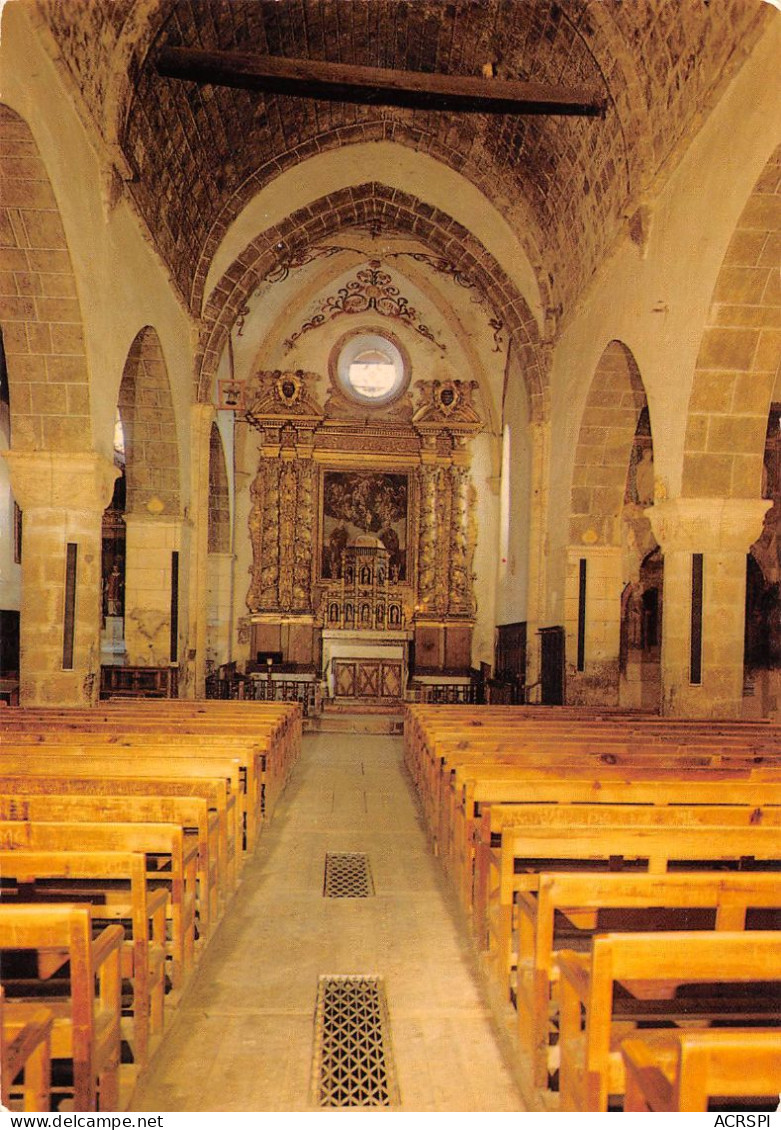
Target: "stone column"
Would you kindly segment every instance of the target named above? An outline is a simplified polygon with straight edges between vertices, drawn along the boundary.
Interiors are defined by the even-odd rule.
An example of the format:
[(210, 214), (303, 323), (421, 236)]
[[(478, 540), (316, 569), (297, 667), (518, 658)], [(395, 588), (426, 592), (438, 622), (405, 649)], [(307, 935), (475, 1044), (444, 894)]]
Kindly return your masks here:
[[(620, 546), (568, 546), (565, 588), (566, 672), (567, 703), (589, 705), (617, 705), (619, 692), (619, 661), (621, 624), (622, 550)], [(581, 561), (585, 562), (585, 599), (582, 648), (583, 667), (579, 670), (579, 626)]]
[[(664, 554), (662, 649), (662, 712), (670, 716), (739, 718), (742, 714), (746, 564), (747, 552), (761, 531), (764, 514), (771, 504), (769, 500), (745, 499), (726, 500), (681, 498), (657, 504), (646, 511), (654, 534)], [(694, 554), (702, 554), (702, 614), (700, 683), (692, 682), (691, 661), (692, 639), (692, 567)]]
[[(112, 462), (96, 452), (72, 453), (7, 451), (13, 493), (23, 513), (20, 701), (23, 705), (94, 705), (99, 699), (101, 603), (101, 527), (103, 512), (109, 503), (118, 471)], [(75, 582), (72, 605), (72, 630), (66, 632), (67, 546), (75, 545)]]
[(215, 667), (231, 661), (232, 657), (234, 579), (235, 555), (228, 552), (209, 552), (208, 559), (207, 623), (208, 636), (207, 641), (207, 657)]
[(550, 424), (546, 422), (534, 422), (529, 425), (531, 444), (531, 494), (529, 514), (527, 604), (527, 659), (526, 684), (531, 687), (541, 679), (541, 656), (537, 633), (540, 627), (549, 622), (547, 615), (547, 544), (546, 531), (549, 491), (550, 461)]
[(191, 481), (189, 514), (191, 522), (188, 579), (187, 655), (179, 658), (184, 675), (180, 687), (181, 697), (204, 698), (207, 654), (209, 569), (208, 548), (211, 430), (217, 412), (211, 403), (198, 403), (191, 406)]
[[(151, 512), (155, 509), (150, 502), (145, 510), (134, 511), (126, 515), (125, 638), (128, 665), (162, 667), (182, 662), (180, 634), (186, 623), (185, 613), (187, 602), (186, 578), (187, 574), (186, 560), (189, 543), (187, 524), (181, 517)], [(174, 553), (178, 554), (179, 604), (176, 658), (172, 660), (172, 566)]]

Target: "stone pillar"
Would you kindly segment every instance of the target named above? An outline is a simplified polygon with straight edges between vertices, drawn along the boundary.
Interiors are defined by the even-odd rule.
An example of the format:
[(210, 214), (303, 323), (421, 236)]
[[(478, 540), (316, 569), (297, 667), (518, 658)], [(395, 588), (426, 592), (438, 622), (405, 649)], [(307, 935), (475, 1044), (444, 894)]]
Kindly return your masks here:
[(206, 663), (207, 659), (209, 567), (208, 542), (210, 473), (211, 432), (216, 415), (215, 407), (210, 403), (198, 403), (191, 406), (191, 433), (190, 544), (188, 579), (187, 655), (179, 658), (184, 677), (180, 682), (180, 697), (205, 698)]
[(214, 667), (232, 661), (234, 575), (235, 556), (231, 553), (225, 552), (209, 552), (208, 559), (207, 623), (207, 658)]
[[(771, 504), (769, 500), (745, 499), (702, 499), (682, 498), (656, 504), (646, 511), (654, 534), (664, 554), (662, 649), (662, 713), (672, 716), (738, 718), (742, 715), (746, 565), (747, 552), (761, 531), (764, 514)], [(692, 682), (692, 567), (694, 554), (702, 554), (701, 682)]]
[[(13, 493), (23, 513), (20, 701), (23, 705), (94, 705), (99, 699), (101, 603), (101, 527), (103, 512), (109, 503), (118, 471), (111, 461), (94, 452), (76, 453), (7, 451)], [(67, 546), (76, 545), (72, 607), (67, 608)]]
[[(568, 704), (599, 705), (617, 705), (619, 692), (619, 663), (621, 620), (622, 566), (622, 550), (620, 546), (568, 546), (565, 586), (566, 674), (566, 695)], [(585, 562), (585, 602), (581, 621), (581, 562)], [(580, 623), (583, 627), (582, 643), (580, 639)], [(582, 651), (582, 670), (578, 665)]]
[[(126, 515), (125, 638), (128, 665), (162, 667), (182, 662), (180, 634), (186, 620), (183, 614), (186, 608), (186, 559), (189, 542), (185, 522), (180, 518), (150, 511), (154, 508), (150, 502), (145, 510), (134, 511)], [(172, 601), (173, 553), (178, 553), (179, 599), (178, 626), (175, 644), (175, 660), (172, 656)]]
[(527, 612), (527, 660), (526, 683), (531, 687), (541, 679), (541, 656), (537, 633), (541, 626), (550, 622), (547, 616), (547, 544), (546, 531), (548, 507), (550, 466), (550, 442), (551, 428), (549, 422), (534, 422), (529, 425), (531, 444), (531, 486), (528, 557)]

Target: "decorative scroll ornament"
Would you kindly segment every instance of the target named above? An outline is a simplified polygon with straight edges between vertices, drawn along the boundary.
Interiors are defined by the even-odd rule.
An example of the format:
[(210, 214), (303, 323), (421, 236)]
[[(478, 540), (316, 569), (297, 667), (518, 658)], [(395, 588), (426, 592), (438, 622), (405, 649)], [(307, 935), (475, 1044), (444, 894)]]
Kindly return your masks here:
[(476, 282), (449, 260), (443, 257), (421, 252), (400, 251), (389, 253), (388, 258), (407, 256), (416, 262), (424, 264), (433, 270), (450, 278), (461, 288), (475, 291), (472, 301), (490, 310), (493, 316), (488, 318), (488, 324), (492, 332), (494, 343), (492, 352), (500, 352), (503, 347), (501, 335), (505, 327), (505, 323), (480, 289)]
[(340, 316), (373, 313), (400, 321), (431, 342), (444, 353), (446, 349), (444, 344), (436, 339), (430, 328), (420, 321), (417, 309), (411, 305), (393, 282), (391, 274), (381, 269), (381, 262), (375, 259), (369, 261), (368, 265), (357, 272), (355, 278), (340, 288), (335, 295), (330, 295), (321, 301), (318, 311), (285, 341), (285, 348), (289, 351), (304, 334)]
[[(285, 281), (289, 276), (291, 271), (302, 267), (314, 261), (332, 257), (345, 251), (353, 251), (359, 253), (355, 248), (339, 245), (317, 245), (300, 248), (290, 252), (287, 257), (279, 261), (259, 280), (259, 286), (254, 293), (254, 297), (259, 297), (264, 284), (273, 284)], [(244, 327), (251, 310), (249, 304), (245, 303), (239, 310), (235, 324), (237, 336), (243, 336)]]

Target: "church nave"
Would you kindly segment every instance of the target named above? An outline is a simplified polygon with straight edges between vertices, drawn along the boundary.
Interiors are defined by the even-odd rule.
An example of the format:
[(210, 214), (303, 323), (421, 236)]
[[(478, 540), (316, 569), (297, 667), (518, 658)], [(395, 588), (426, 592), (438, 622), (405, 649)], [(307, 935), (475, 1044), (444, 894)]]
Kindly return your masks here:
[[(215, 935), (161, 1049), (139, 1087), (129, 1109), (137, 1111), (304, 1111), (312, 1109), (313, 1024), (318, 978), (324, 974), (364, 974), (382, 978), (388, 1005), (391, 1052), (400, 1102), (396, 1109), (407, 1111), (510, 1111), (524, 1108), (480, 987), (472, 947), (422, 830), (413, 793), (401, 766), (401, 739), (376, 735), (326, 733), (304, 736), (302, 756)], [(376, 894), (368, 898), (324, 898), (324, 860), (327, 853), (366, 853)]]

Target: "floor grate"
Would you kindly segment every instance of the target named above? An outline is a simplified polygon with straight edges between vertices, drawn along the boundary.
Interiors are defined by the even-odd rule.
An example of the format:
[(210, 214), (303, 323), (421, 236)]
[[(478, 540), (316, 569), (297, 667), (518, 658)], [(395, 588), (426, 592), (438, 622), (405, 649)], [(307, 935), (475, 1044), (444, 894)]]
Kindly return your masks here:
[(383, 985), (380, 978), (367, 976), (328, 976), (319, 977), (315, 1022), (315, 1045), (313, 1069), (313, 1105), (323, 1108), (372, 1108), (396, 1106), (398, 1101), (388, 1040), (389, 1025)]
[(330, 898), (366, 898), (374, 895), (374, 887), (368, 857), (362, 853), (326, 853), (323, 892), (324, 896)]

